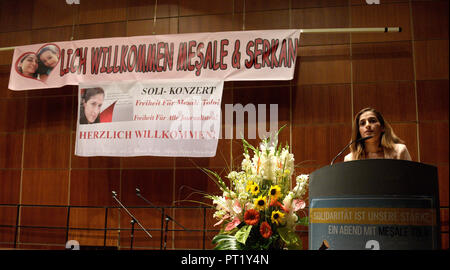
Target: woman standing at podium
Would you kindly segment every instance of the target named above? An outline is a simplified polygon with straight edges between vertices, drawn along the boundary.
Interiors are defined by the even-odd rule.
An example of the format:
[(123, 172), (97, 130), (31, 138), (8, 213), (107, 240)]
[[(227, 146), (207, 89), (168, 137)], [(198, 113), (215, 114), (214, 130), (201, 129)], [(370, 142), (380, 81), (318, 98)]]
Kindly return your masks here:
[[(403, 140), (396, 136), (392, 128), (389, 123), (385, 121), (381, 113), (372, 108), (364, 108), (355, 117), (352, 127), (352, 142), (355, 141), (350, 147), (350, 153), (344, 157), (344, 161), (367, 159), (375, 159), (377, 158), (411, 160), (411, 157)], [(372, 137), (364, 140), (367, 137)]]

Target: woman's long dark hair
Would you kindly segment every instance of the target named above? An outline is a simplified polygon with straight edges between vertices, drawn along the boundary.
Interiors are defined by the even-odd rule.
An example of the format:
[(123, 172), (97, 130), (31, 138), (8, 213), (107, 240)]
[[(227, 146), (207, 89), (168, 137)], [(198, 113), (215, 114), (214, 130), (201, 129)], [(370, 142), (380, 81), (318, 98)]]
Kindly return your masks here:
[[(87, 119), (84, 112), (84, 108), (83, 104), (87, 102), (92, 96), (94, 96), (98, 94), (103, 94), (104, 96), (104, 91), (103, 89), (99, 87), (94, 87), (96, 88), (91, 88), (81, 89), (81, 94), (80, 113), (80, 124), (90, 124)], [(100, 123), (100, 112), (99, 114), (93, 123)]]

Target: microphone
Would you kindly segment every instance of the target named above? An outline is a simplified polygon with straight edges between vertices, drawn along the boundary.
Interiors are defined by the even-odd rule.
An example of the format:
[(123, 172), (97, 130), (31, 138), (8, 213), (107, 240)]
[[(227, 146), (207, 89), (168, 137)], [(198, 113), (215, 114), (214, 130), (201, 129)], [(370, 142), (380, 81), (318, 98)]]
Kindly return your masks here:
[[(161, 250), (166, 249), (168, 227), (169, 221), (173, 221), (176, 224), (180, 226), (184, 230), (188, 230), (169, 215), (164, 213), (164, 210), (157, 207), (147, 199), (141, 195), (140, 190), (137, 186), (135, 189), (136, 193), (136, 197), (137, 196), (143, 200), (152, 207), (156, 208), (157, 209), (161, 212), (162, 216), (161, 223), (161, 244), (160, 248)], [(165, 227), (163, 231), (163, 228), (165, 222)], [(163, 240), (163, 233), (164, 235), (164, 243)]]
[[(113, 197), (115, 200), (126, 213), (130, 216), (132, 220), (132, 224), (137, 223), (147, 235), (151, 238), (152, 238), (152, 236), (144, 227), (132, 213), (127, 209), (117, 197), (117, 193), (114, 191), (112, 191)], [(134, 236), (132, 232), (132, 236), (131, 238), (133, 241)], [(131, 246), (132, 248), (132, 245)]]
[(374, 136), (368, 136), (366, 137), (362, 137), (353, 141), (352, 141), (341, 151), (334, 157), (330, 165), (333, 165), (334, 161), (351, 145), (354, 143), (361, 142), (365, 141), (373, 137)]

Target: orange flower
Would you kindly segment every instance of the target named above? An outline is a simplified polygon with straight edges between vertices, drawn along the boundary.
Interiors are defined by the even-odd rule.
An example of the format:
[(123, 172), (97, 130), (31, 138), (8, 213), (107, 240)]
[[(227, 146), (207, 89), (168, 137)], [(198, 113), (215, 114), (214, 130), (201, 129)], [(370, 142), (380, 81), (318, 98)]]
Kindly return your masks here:
[(265, 221), (263, 222), (262, 223), (260, 227), (260, 232), (263, 237), (267, 239), (268, 238), (272, 235), (272, 231), (270, 225)]
[(260, 216), (258, 211), (254, 209), (250, 209), (246, 211), (244, 215), (244, 220), (246, 224), (251, 225), (256, 225), (259, 221)]
[(258, 157), (257, 166), (257, 174), (259, 174), (260, 165), (261, 165), (260, 157)]

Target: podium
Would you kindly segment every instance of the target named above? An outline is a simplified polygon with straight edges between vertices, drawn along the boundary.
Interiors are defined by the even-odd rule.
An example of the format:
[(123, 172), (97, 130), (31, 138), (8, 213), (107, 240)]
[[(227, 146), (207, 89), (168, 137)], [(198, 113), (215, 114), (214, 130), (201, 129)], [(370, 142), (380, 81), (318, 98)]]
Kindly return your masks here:
[(310, 174), (309, 193), (309, 250), (325, 249), (334, 250), (431, 250), (440, 248), (439, 215), (439, 200), (437, 168), (433, 166), (411, 161), (387, 159), (372, 159), (339, 163), (321, 168)]

